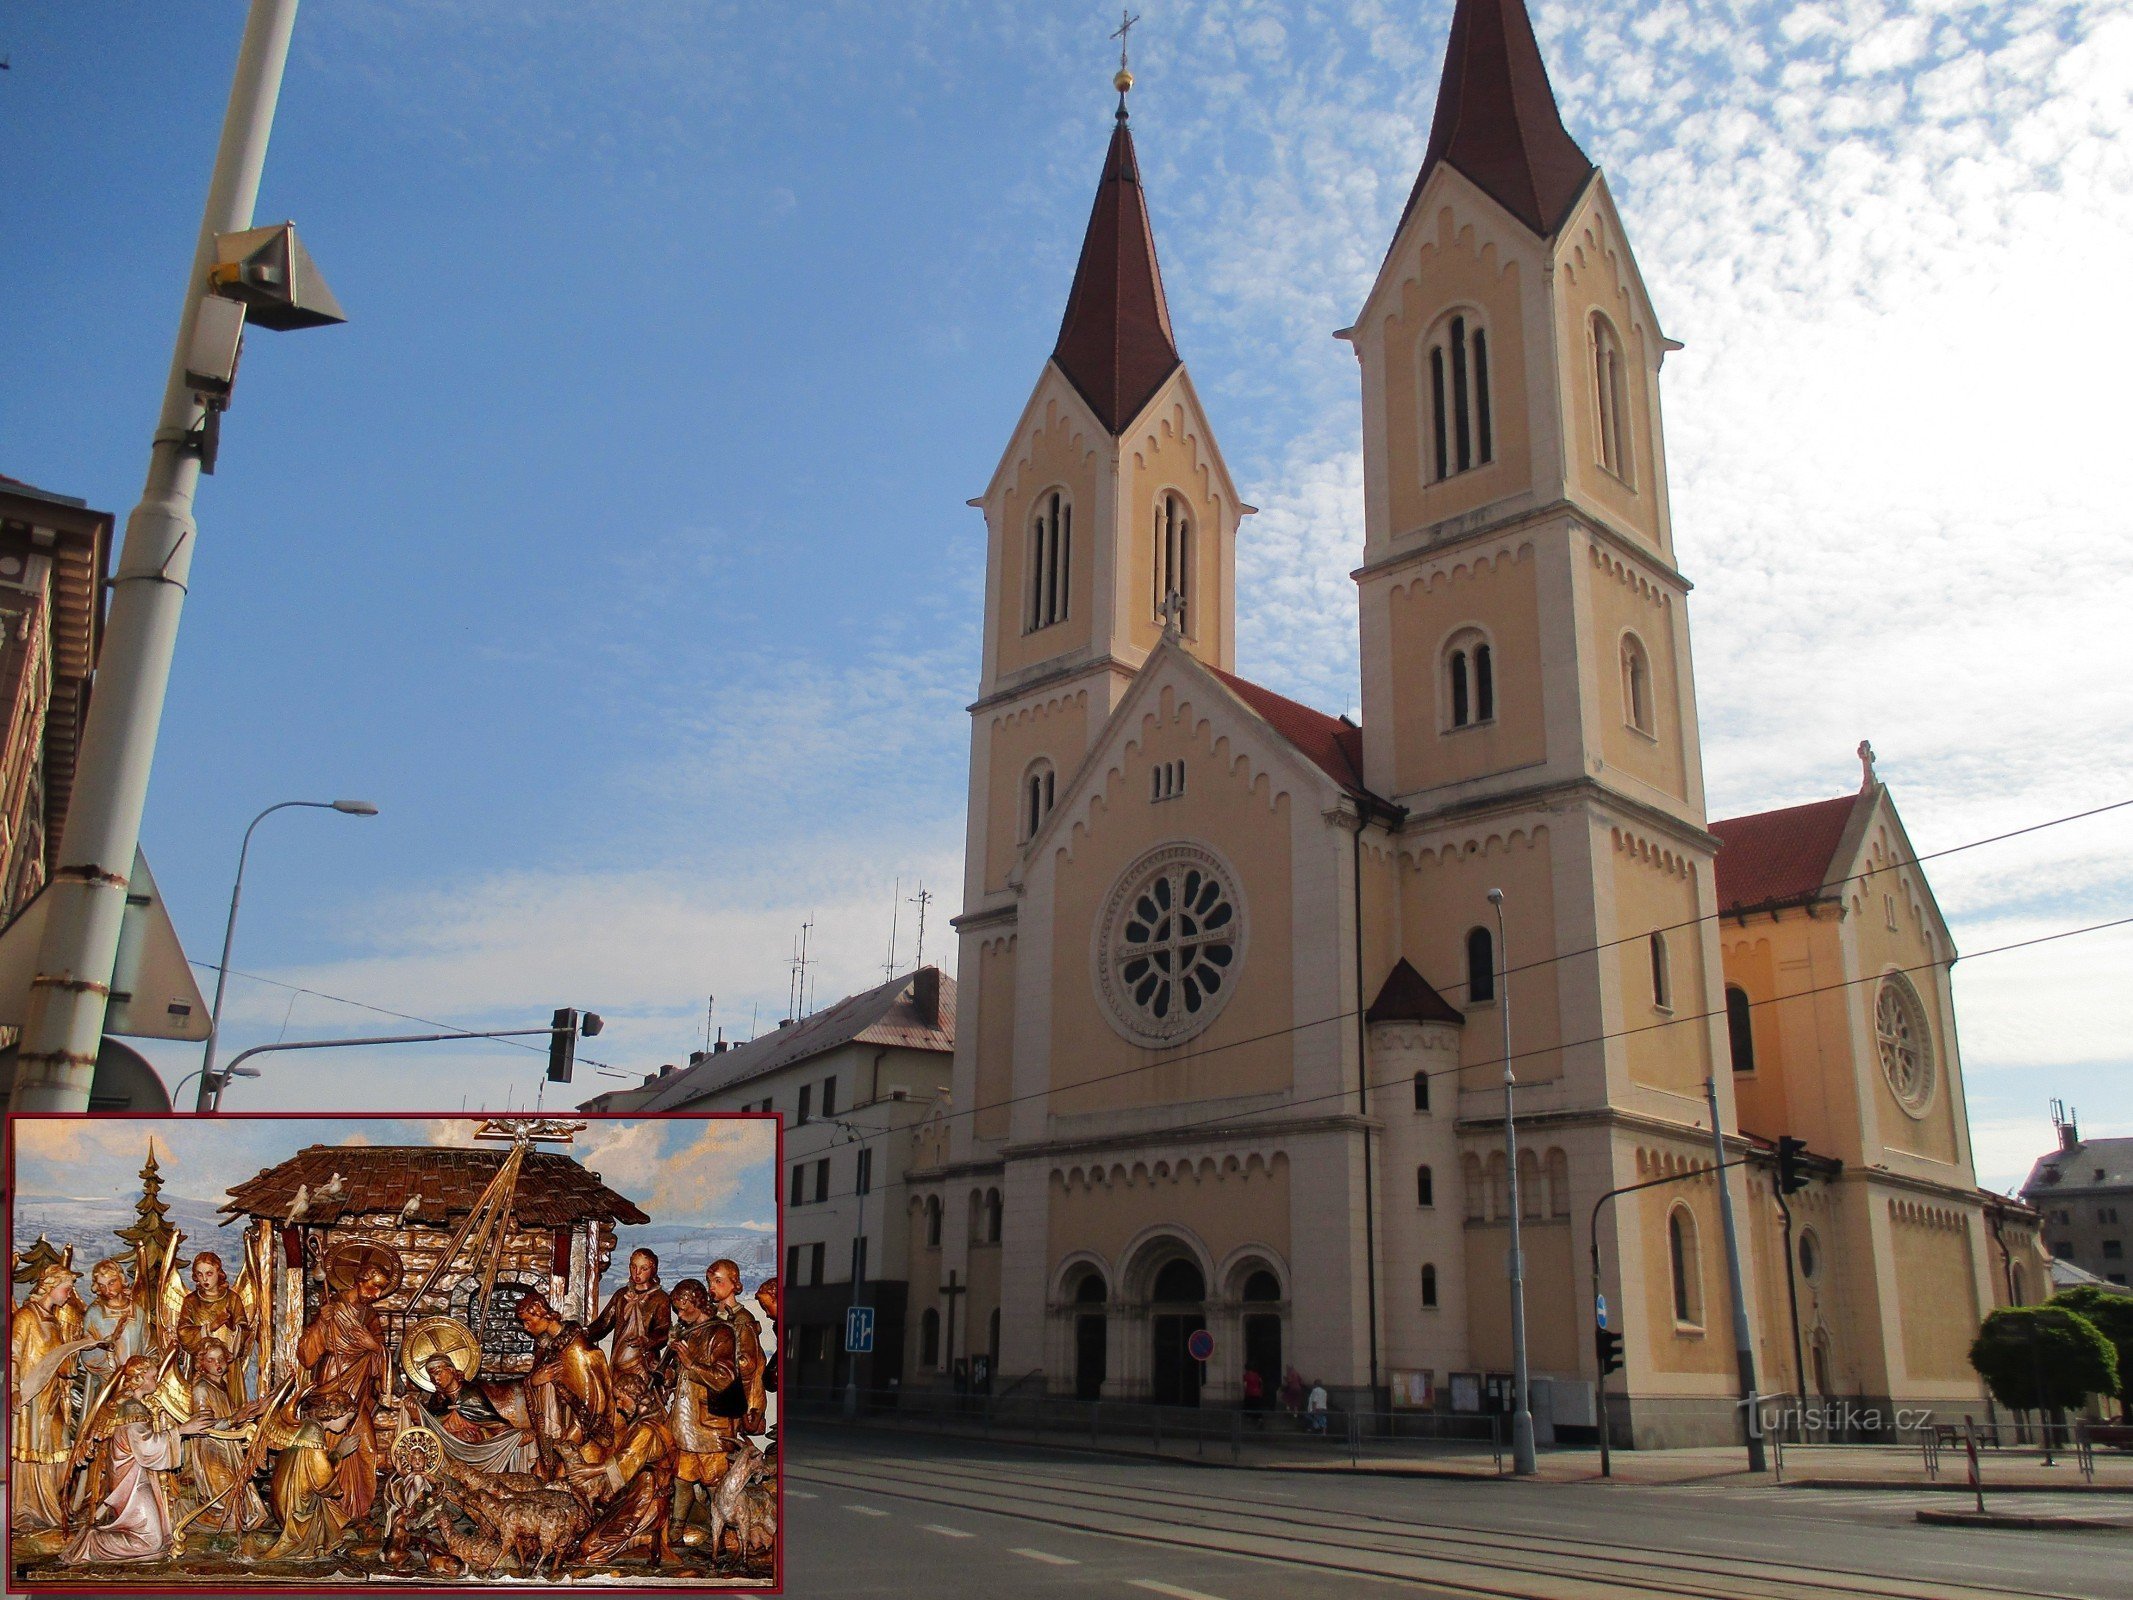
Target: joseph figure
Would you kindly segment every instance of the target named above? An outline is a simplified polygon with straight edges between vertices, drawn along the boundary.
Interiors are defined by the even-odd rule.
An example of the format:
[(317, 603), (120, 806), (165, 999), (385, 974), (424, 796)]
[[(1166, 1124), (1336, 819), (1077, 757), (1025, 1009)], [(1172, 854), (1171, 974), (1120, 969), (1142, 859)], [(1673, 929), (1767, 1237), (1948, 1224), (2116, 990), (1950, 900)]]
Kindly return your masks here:
[[(347, 1427), (348, 1445), (338, 1462), (338, 1511), (345, 1522), (360, 1521), (374, 1500), (380, 1453), (373, 1417), (387, 1380), (387, 1356), (383, 1325), (374, 1305), (397, 1285), (397, 1268), (385, 1265), (385, 1252), (364, 1250), (356, 1263), (342, 1269), (343, 1281), (302, 1332), (297, 1343), (297, 1361), (308, 1377), (304, 1394), (331, 1394), (346, 1400), (353, 1417)], [(329, 1282), (337, 1275), (329, 1261)]]
[(614, 1291), (601, 1313), (586, 1329), (586, 1338), (595, 1344), (613, 1335), (607, 1363), (614, 1378), (632, 1374), (654, 1382), (654, 1366), (663, 1353), (671, 1323), (668, 1292), (658, 1283), (659, 1259), (653, 1251), (639, 1248), (630, 1255), (628, 1281)]
[(61, 1263), (45, 1266), (27, 1300), (14, 1310), (11, 1332), (9, 1469), (13, 1482), (13, 1530), (17, 1535), (59, 1528), (64, 1520), (62, 1501), (70, 1444), (67, 1434), (69, 1380), (82, 1335), (67, 1310), (78, 1275)]

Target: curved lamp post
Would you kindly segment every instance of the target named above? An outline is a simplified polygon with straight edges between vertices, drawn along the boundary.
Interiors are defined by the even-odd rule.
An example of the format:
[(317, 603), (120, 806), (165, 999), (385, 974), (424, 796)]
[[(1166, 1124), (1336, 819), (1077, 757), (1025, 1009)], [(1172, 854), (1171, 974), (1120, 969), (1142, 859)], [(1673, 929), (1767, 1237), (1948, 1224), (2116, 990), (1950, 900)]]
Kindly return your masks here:
[(293, 808), (326, 809), (353, 816), (376, 816), (379, 808), (370, 802), (350, 798), (331, 801), (294, 800), (277, 803), (262, 810), (249, 824), (244, 834), (232, 893), (212, 1007), (210, 1033), (204, 1048), (200, 1071), (201, 1081), (194, 1108), (196, 1114), (218, 1110), (220, 1097), (228, 1075), (217, 1076), (215, 1059), (219, 1044), (221, 1016), (246, 863), (252, 834), (262, 820), (277, 811)]

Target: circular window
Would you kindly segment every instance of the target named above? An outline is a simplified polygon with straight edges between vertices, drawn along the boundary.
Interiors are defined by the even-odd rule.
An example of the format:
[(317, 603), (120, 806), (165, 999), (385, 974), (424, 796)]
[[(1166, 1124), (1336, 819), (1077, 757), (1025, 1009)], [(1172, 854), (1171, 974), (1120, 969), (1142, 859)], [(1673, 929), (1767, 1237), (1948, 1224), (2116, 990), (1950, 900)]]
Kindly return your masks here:
[(1800, 1274), (1811, 1282), (1816, 1280), (1821, 1262), (1818, 1240), (1814, 1231), (1803, 1231), (1798, 1241), (1797, 1250)]
[(1932, 1044), (1924, 1009), (1913, 987), (1901, 974), (1893, 973), (1884, 978), (1876, 1001), (1876, 1031), (1882, 1070), (1897, 1101), (1908, 1114), (1921, 1117), (1932, 1100), (1935, 1084)]
[(1235, 987), (1243, 956), (1244, 918), (1233, 876), (1211, 853), (1193, 844), (1164, 846), (1135, 862), (1116, 883), (1097, 927), (1096, 982), (1112, 1025), (1134, 1042), (1157, 1047), (1179, 1044), (1212, 1023)]

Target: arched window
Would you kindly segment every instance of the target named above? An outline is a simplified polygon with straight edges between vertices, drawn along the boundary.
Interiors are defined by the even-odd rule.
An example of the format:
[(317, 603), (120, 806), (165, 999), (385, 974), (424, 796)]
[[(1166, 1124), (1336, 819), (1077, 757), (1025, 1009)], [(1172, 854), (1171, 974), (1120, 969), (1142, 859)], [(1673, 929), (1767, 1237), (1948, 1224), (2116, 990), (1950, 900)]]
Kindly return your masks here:
[(1481, 1161), (1473, 1153), (1462, 1156), (1462, 1171), (1465, 1194), (1465, 1214), (1468, 1221), (1486, 1220), (1486, 1213)]
[(1426, 349), (1431, 481), (1439, 481), (1492, 460), (1493, 447), (1487, 333), (1478, 320), (1461, 311), (1441, 322), (1430, 336)]
[(1155, 512), (1153, 606), (1154, 615), (1158, 621), (1167, 620), (1166, 604), (1173, 593), (1178, 597), (1177, 622), (1180, 632), (1191, 633), (1192, 549), (1190, 518), (1184, 501), (1177, 494), (1166, 492), (1160, 499)]
[(942, 1206), (938, 1196), (929, 1196), (926, 1202), (926, 1247), (931, 1248), (938, 1248), (941, 1241)]
[(1501, 1220), (1509, 1216), (1506, 1180), (1507, 1166), (1503, 1155), (1499, 1150), (1488, 1157), (1486, 1165), (1487, 1213), (1490, 1220)]
[(1466, 938), (1467, 994), (1470, 1004), (1492, 1003), (1496, 995), (1496, 980), (1492, 934), (1487, 928), (1478, 926), (1470, 930)]
[(1677, 1205), (1668, 1214), (1668, 1242), (1675, 1320), (1681, 1326), (1702, 1327), (1701, 1266), (1697, 1245), (1697, 1232), (1693, 1217), (1685, 1206)]
[(1186, 762), (1182, 759), (1157, 762), (1151, 769), (1151, 803), (1177, 797), (1184, 793), (1186, 781)]
[(1672, 1006), (1669, 956), (1665, 932), (1656, 930), (1651, 933), (1649, 940), (1653, 1005), (1667, 1011)]
[(1477, 631), (1467, 630), (1449, 640), (1445, 662), (1446, 708), (1449, 726), (1454, 729), (1487, 723), (1494, 719), (1494, 676), (1492, 647)]
[(1629, 381), (1621, 342), (1611, 323), (1601, 314), (1595, 312), (1591, 323), (1598, 464), (1627, 484), (1633, 484), (1632, 458), (1629, 422)]
[(1151, 1293), (1151, 1302), (1175, 1304), (1195, 1304), (1205, 1301), (1205, 1282), (1198, 1266), (1189, 1259), (1179, 1258), (1166, 1263), (1156, 1274)]
[(1437, 1271), (1434, 1264), (1424, 1264), (1421, 1270), (1421, 1304), (1426, 1309), (1435, 1309), (1438, 1305), (1438, 1284)]
[(1547, 1191), (1547, 1214), (1552, 1218), (1567, 1218), (1570, 1212), (1567, 1155), (1560, 1147), (1553, 1147), (1546, 1153), (1545, 1168)]
[(2010, 1278), (2010, 1287), (2011, 1303), (2017, 1306), (2027, 1305), (2026, 1275), (2022, 1264), (2016, 1263), (2011, 1267)]
[(928, 1308), (922, 1316), (920, 1363), (923, 1367), (938, 1368), (940, 1357), (941, 1316), (937, 1309)]
[(993, 1189), (988, 1191), (985, 1202), (985, 1243), (1000, 1243), (1002, 1236), (1003, 1206), (1000, 1190)]
[(1038, 760), (1028, 769), (1023, 782), (1021, 813), (1021, 838), (1025, 843), (1034, 837), (1053, 807), (1056, 790), (1056, 772), (1050, 760)]
[(1725, 998), (1732, 1070), (1736, 1073), (1751, 1073), (1756, 1069), (1751, 1000), (1745, 990), (1729, 984), (1725, 990)]
[(1526, 1220), (1536, 1220), (1543, 1216), (1547, 1198), (1542, 1180), (1539, 1158), (1529, 1146), (1519, 1151), (1518, 1170), (1521, 1215)]
[(1418, 1166), (1416, 1176), (1418, 1206), (1425, 1208), (1432, 1208), (1434, 1204), (1433, 1181), (1432, 1168), (1426, 1164)]
[(1071, 549), (1071, 505), (1062, 491), (1054, 490), (1041, 496), (1032, 520), (1029, 537), (1029, 573), (1025, 631), (1033, 631), (1065, 620), (1068, 614)]
[(1801, 1277), (1812, 1283), (1817, 1281), (1821, 1269), (1822, 1254), (1818, 1236), (1812, 1228), (1801, 1231), (1797, 1245), (1798, 1266)]
[(1426, 1070), (1415, 1072), (1413, 1077), (1414, 1109), (1427, 1112), (1430, 1108), (1430, 1073)]
[(1106, 1299), (1106, 1286), (1102, 1273), (1092, 1270), (1081, 1277), (1075, 1291), (1074, 1299), (1077, 1304), (1102, 1304)]
[(1649, 661), (1645, 648), (1634, 633), (1622, 637), (1621, 661), (1624, 720), (1632, 727), (1647, 734), (1654, 732)]
[(1278, 1302), (1282, 1297), (1279, 1281), (1272, 1272), (1262, 1269), (1253, 1272), (1247, 1277), (1243, 1285), (1240, 1298), (1245, 1302), (1264, 1303)]

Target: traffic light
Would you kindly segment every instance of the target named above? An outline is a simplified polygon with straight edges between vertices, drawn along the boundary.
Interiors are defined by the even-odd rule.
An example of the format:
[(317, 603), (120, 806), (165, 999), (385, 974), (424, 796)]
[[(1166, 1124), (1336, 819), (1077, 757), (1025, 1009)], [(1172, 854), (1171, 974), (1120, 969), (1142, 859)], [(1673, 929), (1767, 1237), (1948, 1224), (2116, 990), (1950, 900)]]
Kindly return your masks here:
[(1624, 1362), (1623, 1353), (1623, 1336), (1619, 1333), (1603, 1327), (1595, 1329), (1595, 1345), (1600, 1377), (1622, 1370)]
[(1807, 1149), (1805, 1141), (1791, 1136), (1781, 1136), (1777, 1142), (1777, 1191), (1780, 1196), (1798, 1192), (1806, 1187), (1810, 1177), (1800, 1164)]
[(547, 1081), (564, 1083), (571, 1082), (577, 1041), (581, 1037), (589, 1038), (597, 1035), (604, 1026), (603, 1020), (597, 1013), (577, 1011), (571, 1008), (559, 1008), (553, 1012)]

